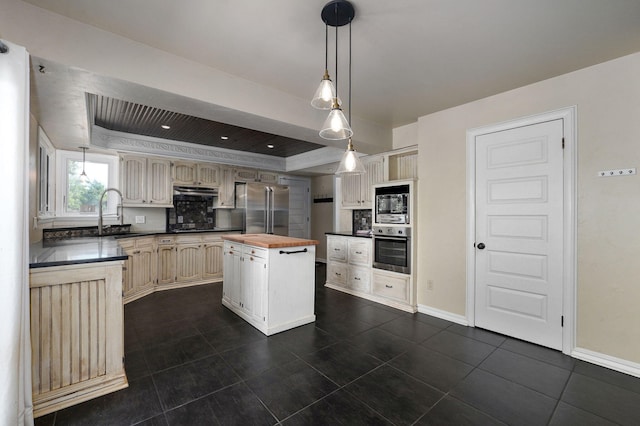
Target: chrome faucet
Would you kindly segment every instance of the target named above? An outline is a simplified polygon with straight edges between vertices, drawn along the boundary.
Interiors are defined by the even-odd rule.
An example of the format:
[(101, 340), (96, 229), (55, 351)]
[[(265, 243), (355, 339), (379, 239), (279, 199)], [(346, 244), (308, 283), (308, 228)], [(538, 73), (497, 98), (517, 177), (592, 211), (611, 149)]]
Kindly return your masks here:
[(123, 195), (118, 189), (114, 188), (108, 188), (103, 191), (100, 197), (99, 206), (98, 231), (98, 235), (101, 236), (103, 233), (103, 199), (106, 193), (110, 191), (115, 191), (120, 197), (120, 203), (117, 205), (116, 210), (117, 217), (119, 220), (119, 224), (123, 226), (123, 208), (122, 204), (123, 200)]

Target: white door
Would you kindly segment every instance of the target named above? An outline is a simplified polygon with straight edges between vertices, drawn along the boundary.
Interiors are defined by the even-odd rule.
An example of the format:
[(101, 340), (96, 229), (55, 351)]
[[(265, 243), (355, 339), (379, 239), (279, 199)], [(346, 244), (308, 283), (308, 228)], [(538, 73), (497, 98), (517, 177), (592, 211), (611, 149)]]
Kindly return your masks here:
[(310, 194), (309, 190), (310, 186), (310, 180), (306, 178), (281, 177), (280, 184), (289, 185), (289, 227), (288, 236), (300, 238), (310, 238), (310, 226), (309, 222), (310, 210)]
[(556, 349), (562, 349), (563, 264), (563, 122), (561, 119), (476, 136), (476, 177), (475, 322), (476, 326)]

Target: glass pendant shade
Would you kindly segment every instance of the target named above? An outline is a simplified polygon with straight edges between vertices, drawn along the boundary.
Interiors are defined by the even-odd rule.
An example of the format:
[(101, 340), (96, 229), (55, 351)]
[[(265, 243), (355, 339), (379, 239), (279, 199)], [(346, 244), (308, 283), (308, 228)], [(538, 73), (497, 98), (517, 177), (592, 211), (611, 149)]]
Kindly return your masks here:
[(363, 164), (360, 160), (354, 148), (350, 137), (349, 142), (346, 150), (342, 157), (341, 161), (338, 168), (334, 174), (362, 174), (367, 173)]
[(346, 139), (352, 136), (353, 132), (345, 116), (336, 99), (334, 97), (333, 106), (319, 133), (322, 138), (330, 140), (339, 140)]
[(314, 108), (324, 110), (328, 110), (332, 108), (333, 100), (336, 96), (336, 90), (331, 80), (327, 70), (326, 69), (320, 84), (313, 97), (311, 104)]

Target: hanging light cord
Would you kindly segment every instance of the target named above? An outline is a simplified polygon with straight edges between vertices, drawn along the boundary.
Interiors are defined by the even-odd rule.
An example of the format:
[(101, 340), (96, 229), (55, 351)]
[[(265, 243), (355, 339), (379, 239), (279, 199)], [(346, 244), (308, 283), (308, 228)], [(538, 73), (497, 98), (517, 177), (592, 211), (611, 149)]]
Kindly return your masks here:
[(328, 26), (325, 22), (325, 71), (329, 72), (328, 71)]
[(338, 4), (336, 1), (335, 6), (335, 19), (336, 17), (335, 26), (335, 84), (336, 98), (336, 102), (337, 104), (338, 96)]
[(349, 95), (348, 108), (349, 108), (348, 113), (348, 122), (351, 127), (352, 127), (351, 118), (351, 87), (352, 59), (352, 50), (351, 23), (351, 19), (349, 22), (349, 67), (348, 72), (349, 86), (349, 90), (348, 97)]

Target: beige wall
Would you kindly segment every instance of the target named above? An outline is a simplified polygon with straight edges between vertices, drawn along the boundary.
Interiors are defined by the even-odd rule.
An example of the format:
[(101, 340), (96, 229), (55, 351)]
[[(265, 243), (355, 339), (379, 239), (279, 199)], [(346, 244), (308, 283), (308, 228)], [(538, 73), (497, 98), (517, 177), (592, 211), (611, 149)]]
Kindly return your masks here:
[[(466, 278), (465, 239), (466, 201), (466, 130), (575, 105), (577, 109), (577, 198), (577, 347), (640, 363), (640, 243), (640, 176), (599, 178), (596, 173), (601, 170), (640, 166), (640, 53), (629, 56), (420, 118), (418, 123), (419, 163), (418, 219), (419, 223), (418, 302), (424, 305), (465, 316)], [(425, 288), (429, 279), (435, 283), (432, 292)]]
[(393, 149), (399, 149), (404, 148), (418, 144), (418, 133), (419, 127), (417, 122), (413, 123), (399, 127), (393, 129), (392, 133), (393, 139), (392, 145)]

